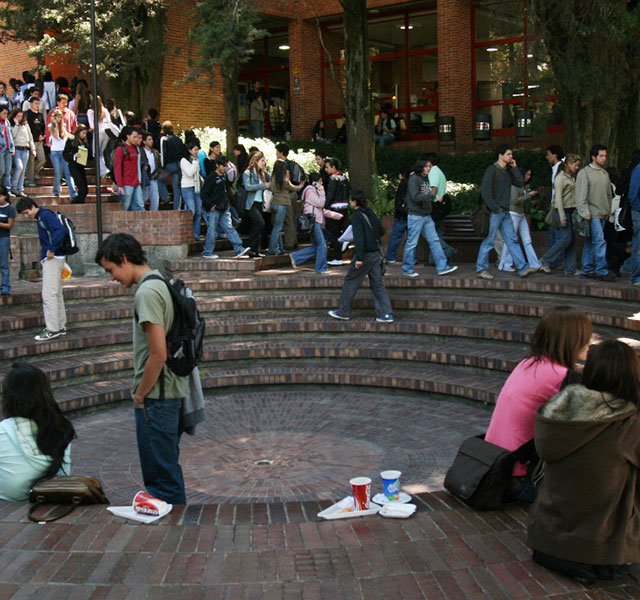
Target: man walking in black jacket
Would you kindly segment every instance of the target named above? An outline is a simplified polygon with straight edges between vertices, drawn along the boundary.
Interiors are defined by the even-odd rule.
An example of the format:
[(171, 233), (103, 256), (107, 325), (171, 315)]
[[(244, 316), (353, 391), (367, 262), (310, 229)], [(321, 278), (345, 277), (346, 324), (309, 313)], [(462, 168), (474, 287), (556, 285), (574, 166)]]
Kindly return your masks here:
[(328, 313), (333, 318), (341, 320), (349, 320), (353, 300), (366, 275), (368, 275), (376, 313), (376, 321), (384, 323), (393, 323), (393, 318), (390, 300), (382, 281), (382, 254), (380, 240), (385, 232), (381, 222), (372, 210), (366, 206), (366, 199), (364, 193), (359, 190), (353, 190), (350, 200), (350, 205), (354, 211), (351, 220), (353, 229), (355, 248), (355, 256), (351, 263), (343, 284), (339, 308)]

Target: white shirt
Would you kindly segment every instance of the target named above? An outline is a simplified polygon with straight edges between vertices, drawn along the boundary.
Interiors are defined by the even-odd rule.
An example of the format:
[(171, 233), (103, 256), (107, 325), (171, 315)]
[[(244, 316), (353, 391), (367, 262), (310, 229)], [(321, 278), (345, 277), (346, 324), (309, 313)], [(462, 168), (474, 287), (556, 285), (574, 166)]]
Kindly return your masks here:
[(145, 152), (150, 169), (150, 173), (152, 173), (156, 170), (155, 157), (153, 152), (152, 151), (145, 148), (144, 150)]

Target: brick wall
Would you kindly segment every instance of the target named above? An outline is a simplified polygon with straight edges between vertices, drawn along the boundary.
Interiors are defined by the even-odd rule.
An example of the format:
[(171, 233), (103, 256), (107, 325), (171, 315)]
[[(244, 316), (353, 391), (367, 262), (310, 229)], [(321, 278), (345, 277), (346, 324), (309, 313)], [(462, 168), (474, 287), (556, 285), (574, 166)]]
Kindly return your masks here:
[(221, 81), (217, 75), (214, 87), (203, 81), (198, 81), (187, 84), (179, 83), (191, 69), (189, 61), (197, 58), (193, 48), (183, 47), (188, 33), (192, 28), (193, 20), (193, 3), (186, 0), (180, 0), (169, 7), (166, 40), (168, 48), (164, 63), (162, 78), (160, 106), (157, 107), (160, 113), (160, 121), (171, 120), (176, 128), (186, 129), (205, 126), (225, 127), (225, 116)]
[(439, 114), (443, 116), (454, 116), (456, 120), (456, 135), (458, 139), (470, 138), (472, 130), (473, 111), (472, 100), (472, 58), (471, 45), (472, 41), (471, 18), (471, 0), (439, 0), (437, 13), (438, 33), (439, 108)]
[[(29, 47), (28, 43), (8, 41), (5, 43), (0, 43), (0, 80), (8, 84), (10, 78), (22, 79), (22, 71), (33, 69), (37, 64), (36, 60), (28, 55), (27, 51)], [(12, 90), (8, 89), (8, 94), (12, 95)]]
[[(77, 233), (97, 233), (97, 212), (95, 204), (87, 204), (83, 205), (73, 204), (68, 204), (61, 206), (46, 206), (51, 210), (62, 213), (71, 220)], [(103, 230), (105, 230), (105, 224), (107, 219), (107, 215), (115, 211), (122, 211), (120, 203), (104, 203), (102, 206), (102, 212)], [(32, 223), (33, 233), (37, 235), (37, 227), (36, 222), (23, 215), (17, 215), (16, 222)]]
[(106, 214), (105, 231), (112, 233), (128, 233), (135, 237), (142, 245), (159, 246), (171, 246), (190, 243), (193, 237), (193, 216), (191, 211), (169, 211), (135, 212), (113, 211)]

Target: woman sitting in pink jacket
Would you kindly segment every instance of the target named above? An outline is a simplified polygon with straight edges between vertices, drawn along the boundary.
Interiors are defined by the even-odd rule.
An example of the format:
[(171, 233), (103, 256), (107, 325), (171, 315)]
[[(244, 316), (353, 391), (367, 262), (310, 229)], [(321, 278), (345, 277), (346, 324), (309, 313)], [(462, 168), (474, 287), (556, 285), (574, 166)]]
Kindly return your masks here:
[(320, 173), (311, 173), (309, 177), (309, 183), (304, 189), (302, 196), (304, 214), (312, 214), (315, 219), (315, 224), (311, 234), (311, 238), (313, 245), (302, 248), (290, 254), (291, 263), (294, 268), (315, 256), (315, 272), (321, 274), (328, 273), (327, 254), (327, 246), (324, 234), (325, 218), (340, 220), (344, 216), (340, 213), (325, 209), (325, 192)]
[[(518, 364), (505, 383), (500, 393), (485, 437), (486, 441), (511, 451), (515, 450), (534, 438), (534, 425), (538, 408), (548, 402), (564, 384), (576, 382), (577, 377), (572, 377), (576, 362), (585, 360), (592, 332), (592, 324), (586, 315), (569, 306), (559, 306), (554, 308), (543, 317), (538, 324), (531, 340), (531, 353)], [(527, 465), (516, 462), (513, 472), (512, 483), (504, 501), (519, 501), (532, 502), (535, 494), (530, 480), (527, 476)]]

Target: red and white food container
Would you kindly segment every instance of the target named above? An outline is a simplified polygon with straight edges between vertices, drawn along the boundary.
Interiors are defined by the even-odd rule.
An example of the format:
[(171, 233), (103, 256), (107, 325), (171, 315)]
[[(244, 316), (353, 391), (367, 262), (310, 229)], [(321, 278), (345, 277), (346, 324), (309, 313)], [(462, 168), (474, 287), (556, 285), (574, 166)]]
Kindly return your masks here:
[(136, 513), (139, 513), (154, 516), (160, 516), (166, 513), (168, 509), (167, 503), (159, 499), (152, 496), (144, 491), (140, 491), (135, 496), (133, 500), (133, 508)]
[(350, 479), (350, 483), (352, 487), (355, 509), (358, 511), (368, 510), (370, 507), (370, 497), (371, 479), (367, 477), (358, 477)]

